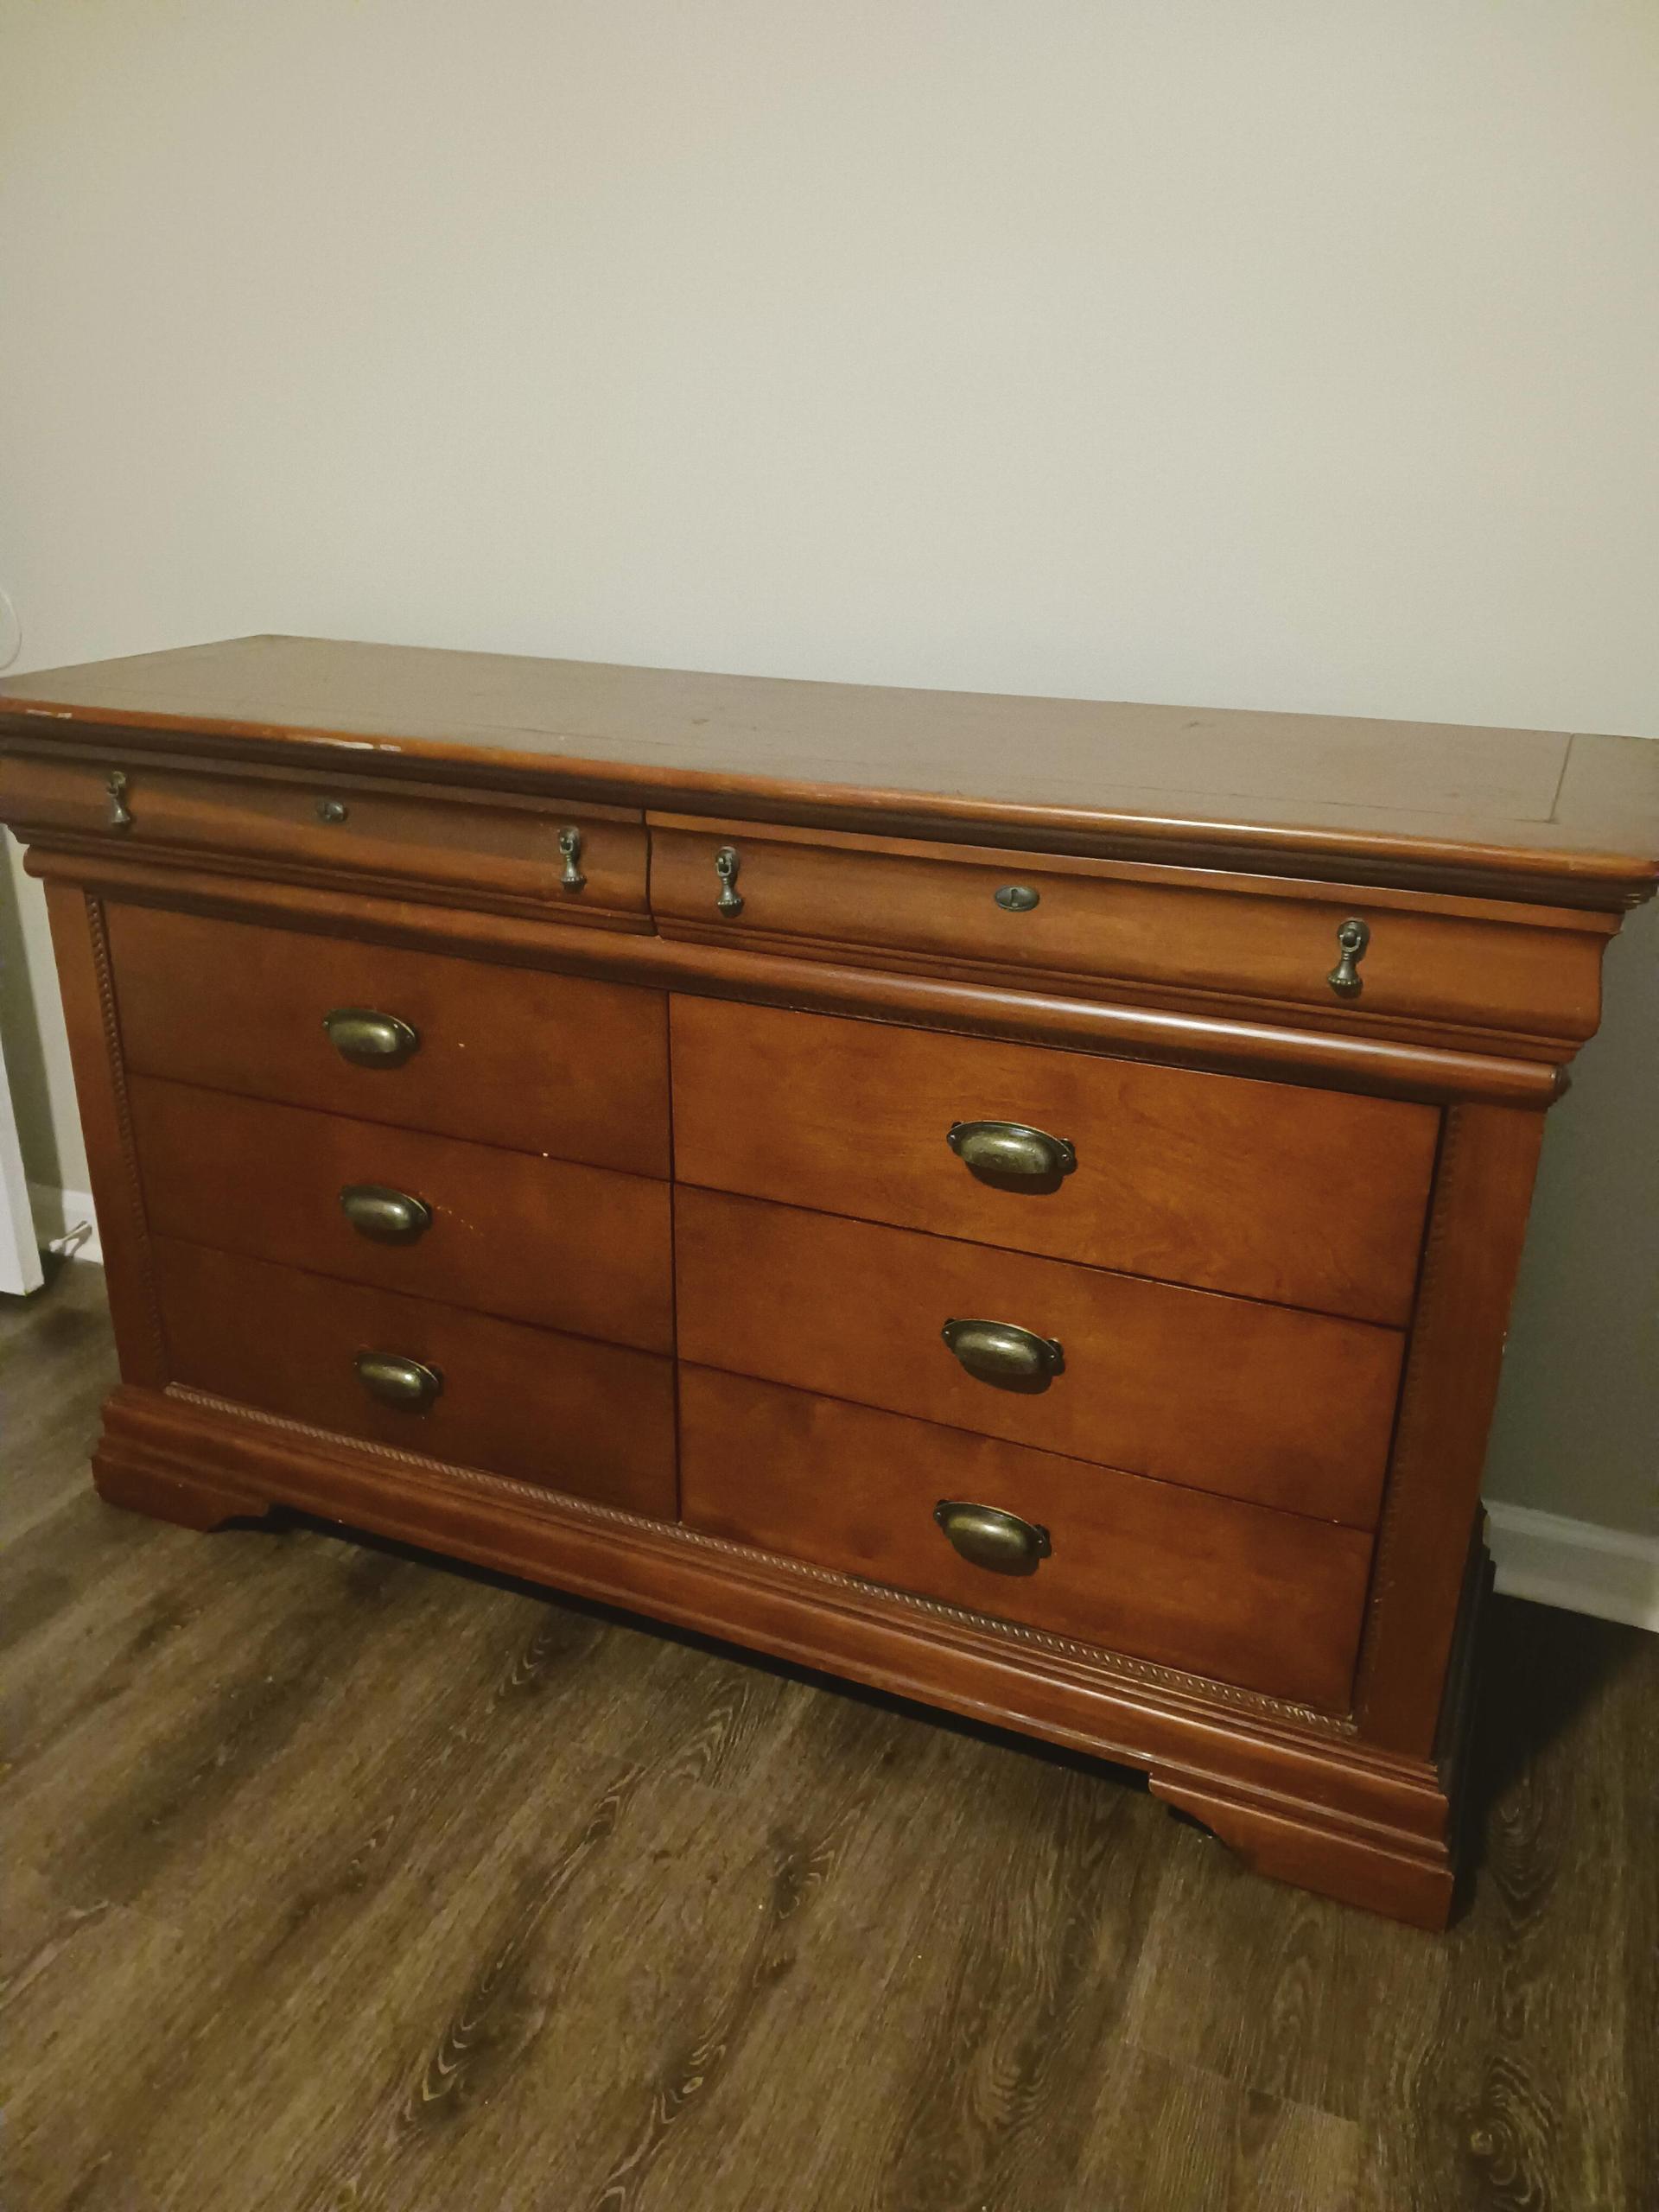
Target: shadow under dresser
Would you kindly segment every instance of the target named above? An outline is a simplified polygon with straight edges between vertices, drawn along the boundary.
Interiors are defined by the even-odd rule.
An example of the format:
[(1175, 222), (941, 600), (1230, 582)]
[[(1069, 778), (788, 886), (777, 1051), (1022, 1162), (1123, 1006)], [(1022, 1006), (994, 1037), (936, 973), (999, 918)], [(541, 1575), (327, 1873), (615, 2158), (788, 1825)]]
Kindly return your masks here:
[(122, 1363), (92, 1465), (107, 1499), (200, 1528), (283, 1504), (506, 1570), (1128, 1764), (1265, 1872), (1430, 1927), (1450, 1912), (1472, 1656), (1486, 1582), (1478, 1482), (1545, 1111), (1598, 1019), (1604, 944), (1659, 875), (1659, 747), (1642, 741), (892, 690), (264, 637), (45, 673), (0, 685), (0, 808), (47, 887)]

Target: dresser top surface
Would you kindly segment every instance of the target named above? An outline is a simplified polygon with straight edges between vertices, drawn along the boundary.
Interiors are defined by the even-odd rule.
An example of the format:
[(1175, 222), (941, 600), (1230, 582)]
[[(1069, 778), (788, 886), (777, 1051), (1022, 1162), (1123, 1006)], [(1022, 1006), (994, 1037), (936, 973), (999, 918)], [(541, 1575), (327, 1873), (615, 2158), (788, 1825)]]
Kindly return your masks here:
[(0, 734), (79, 748), (105, 743), (113, 727), (135, 750), (279, 761), (762, 819), (1048, 845), (1197, 864), (1397, 880), (1617, 908), (1651, 893), (1659, 877), (1659, 743), (1643, 738), (850, 685), (266, 635), (39, 672), (0, 685)]

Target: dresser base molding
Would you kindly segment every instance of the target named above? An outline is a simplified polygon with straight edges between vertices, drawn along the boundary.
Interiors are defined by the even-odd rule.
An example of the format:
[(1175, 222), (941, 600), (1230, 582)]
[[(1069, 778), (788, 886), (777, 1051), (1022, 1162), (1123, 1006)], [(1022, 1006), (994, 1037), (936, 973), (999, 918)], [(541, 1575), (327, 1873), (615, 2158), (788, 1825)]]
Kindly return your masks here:
[[(1150, 1790), (1210, 1828), (1256, 1871), (1429, 1929), (1446, 1925), (1453, 1893), (1453, 1782), (1467, 1734), (1466, 1672), (1456, 1667), (1441, 1757), (1431, 1761), (1371, 1749), (1357, 1739), (1351, 1721), (933, 1603), (685, 1529), (406, 1454), (365, 1447), (188, 1391), (123, 1385), (108, 1402), (92, 1470), (106, 1501), (201, 1531), (284, 1506), (732, 1641), (766, 1654), (1147, 1772)], [(1475, 1605), (1465, 1605), (1459, 1642), (1473, 1635)]]

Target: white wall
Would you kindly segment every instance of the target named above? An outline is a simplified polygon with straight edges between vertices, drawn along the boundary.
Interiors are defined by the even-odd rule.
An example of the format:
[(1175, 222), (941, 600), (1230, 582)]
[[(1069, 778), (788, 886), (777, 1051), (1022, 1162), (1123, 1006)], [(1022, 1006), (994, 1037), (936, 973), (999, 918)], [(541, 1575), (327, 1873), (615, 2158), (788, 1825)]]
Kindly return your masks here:
[[(1653, 391), (1659, 352), (1659, 10), (1651, 0), (107, 0), (74, 6), (1, 0), (1, 571), (25, 626), (21, 668), (268, 628), (824, 677), (1658, 733), (1659, 449)], [(1529, 1503), (1655, 1530), (1659, 1205), (1651, 1145), (1659, 935), (1649, 915), (1613, 950), (1606, 1034), (1553, 1128), (1493, 1456), (1491, 1487)], [(37, 1178), (85, 1179), (33, 905), (29, 963), (0, 976), (0, 1006)]]

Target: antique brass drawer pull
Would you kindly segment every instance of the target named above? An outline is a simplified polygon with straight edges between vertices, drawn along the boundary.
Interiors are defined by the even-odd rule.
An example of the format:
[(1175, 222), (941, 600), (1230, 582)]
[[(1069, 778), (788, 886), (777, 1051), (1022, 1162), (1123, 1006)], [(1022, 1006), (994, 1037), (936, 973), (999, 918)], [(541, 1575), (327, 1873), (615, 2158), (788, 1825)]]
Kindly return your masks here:
[(1033, 909), (1040, 903), (1040, 893), (1033, 887), (1025, 885), (1013, 884), (1001, 887), (994, 893), (995, 903), (1005, 911), (1012, 912), (1025, 912)]
[(423, 1363), (388, 1353), (365, 1351), (357, 1355), (355, 1364), (358, 1376), (370, 1395), (387, 1404), (416, 1411), (424, 1411), (440, 1395), (443, 1384), (441, 1373)]
[(973, 1173), (995, 1179), (1009, 1179), (1050, 1182), (1073, 1173), (1077, 1163), (1072, 1143), (1027, 1125), (993, 1120), (953, 1123), (947, 1135), (947, 1144)]
[(576, 826), (567, 826), (559, 830), (558, 849), (563, 864), (559, 883), (563, 889), (578, 893), (585, 887), (587, 879), (578, 864), (582, 848), (582, 833)]
[(126, 804), (127, 777), (121, 770), (111, 770), (107, 776), (105, 783), (109, 802), (107, 826), (113, 830), (124, 830), (131, 826), (134, 818)]
[(1052, 1541), (1047, 1529), (1001, 1510), (959, 1500), (941, 1500), (933, 1510), (935, 1519), (955, 1549), (970, 1563), (991, 1572), (1010, 1575), (1030, 1575), (1052, 1553)]
[(946, 1345), (967, 1371), (983, 1382), (1007, 1389), (1033, 1393), (1045, 1390), (1052, 1378), (1065, 1370), (1063, 1345), (1015, 1325), (982, 1319), (954, 1319), (944, 1323), (941, 1334)]
[(1371, 936), (1369, 925), (1362, 918), (1351, 917), (1342, 921), (1336, 933), (1340, 956), (1338, 964), (1325, 978), (1332, 991), (1344, 997), (1357, 997), (1364, 988), (1357, 967), (1363, 958)]
[(400, 1065), (418, 1047), (419, 1033), (401, 1018), (357, 1007), (333, 1009), (323, 1017), (323, 1026), (331, 1043), (343, 1058), (356, 1065), (372, 1067)]
[(715, 855), (715, 868), (721, 887), (715, 902), (717, 911), (723, 918), (733, 918), (741, 912), (745, 903), (742, 896), (734, 887), (741, 863), (741, 856), (736, 848), (728, 845), (721, 848)]
[(433, 1217), (430, 1207), (419, 1198), (386, 1185), (346, 1185), (339, 1192), (341, 1210), (353, 1228), (365, 1237), (385, 1243), (412, 1243), (429, 1227)]

